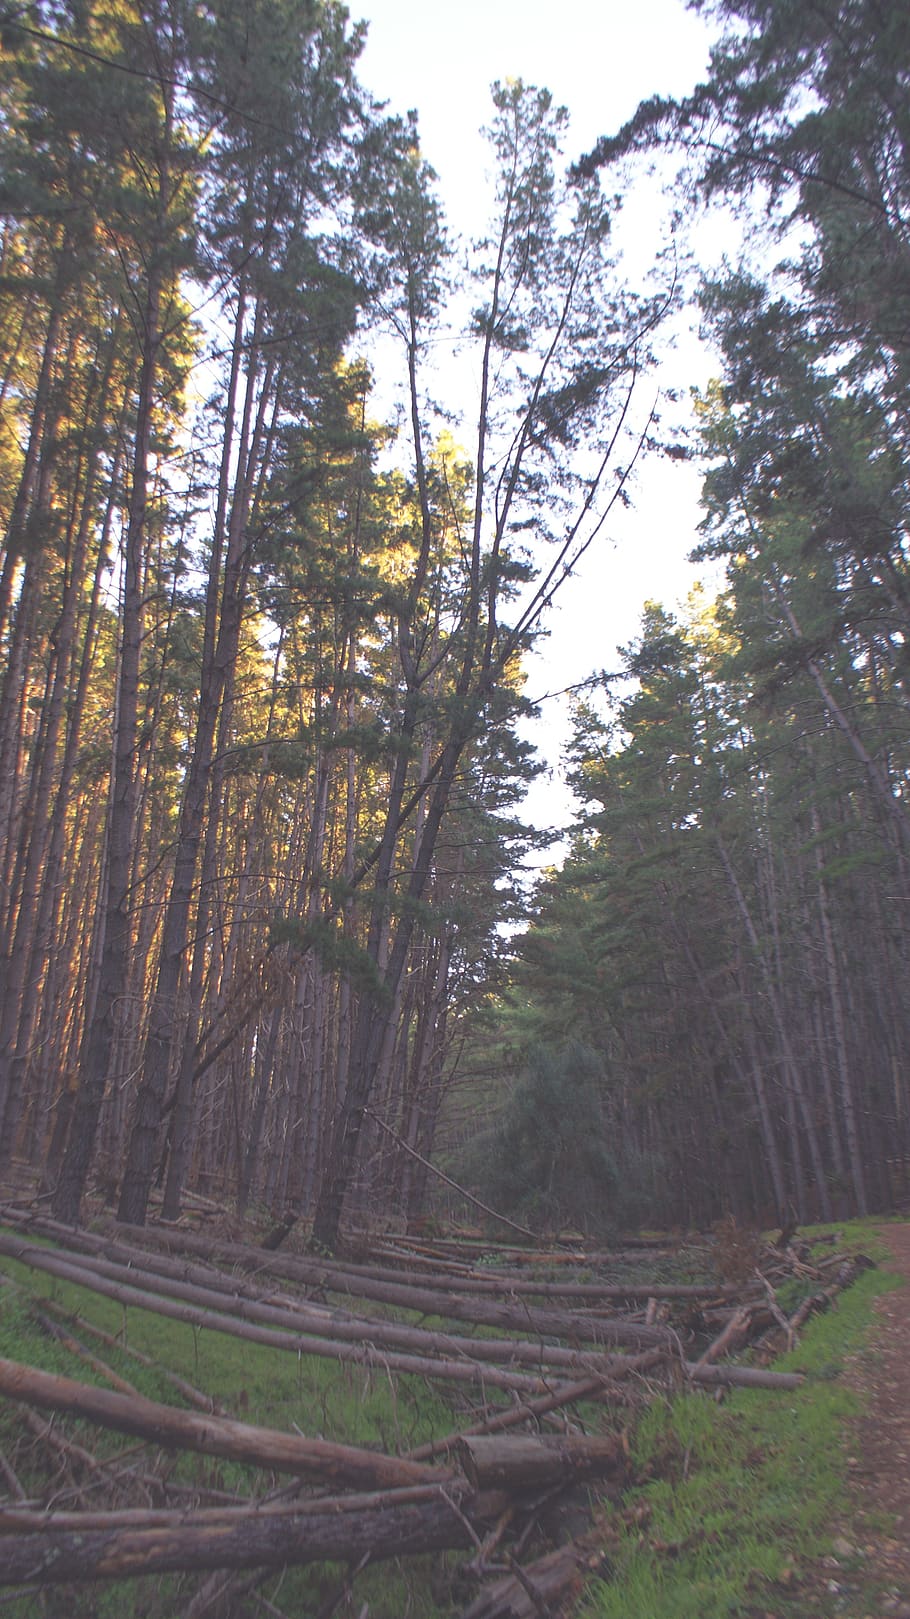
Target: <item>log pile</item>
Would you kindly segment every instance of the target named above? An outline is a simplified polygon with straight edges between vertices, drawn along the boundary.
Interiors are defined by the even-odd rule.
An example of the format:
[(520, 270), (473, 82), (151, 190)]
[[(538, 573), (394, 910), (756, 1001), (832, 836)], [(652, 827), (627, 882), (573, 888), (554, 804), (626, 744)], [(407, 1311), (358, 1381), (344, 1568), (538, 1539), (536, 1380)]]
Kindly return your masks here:
[[(0, 1359), (0, 1395), (25, 1408), (28, 1435), (55, 1457), (54, 1487), (35, 1499), (20, 1484), (15, 1464), (0, 1452), (0, 1586), (33, 1586), (178, 1571), (266, 1569), (329, 1559), (354, 1565), (445, 1548), (470, 1552), (469, 1572), (488, 1581), (464, 1619), (499, 1619), (557, 1609), (597, 1565), (596, 1549), (583, 1536), (522, 1564), (507, 1545), (530, 1545), (540, 1503), (595, 1479), (600, 1497), (619, 1496), (630, 1471), (624, 1430), (630, 1409), (667, 1385), (798, 1387), (800, 1377), (724, 1358), (747, 1344), (758, 1345), (761, 1359), (792, 1342), (810, 1313), (828, 1306), (857, 1268), (837, 1253), (811, 1266), (794, 1246), (764, 1251), (746, 1280), (674, 1283), (623, 1279), (615, 1256), (562, 1251), (535, 1272), (525, 1256), (496, 1271), (428, 1243), (385, 1242), (373, 1262), (335, 1261), (229, 1242), (175, 1227), (71, 1230), (22, 1208), (0, 1206), (0, 1278), (7, 1260), (134, 1308), (304, 1357), (328, 1358), (389, 1377), (410, 1374), (439, 1383), (458, 1404), (473, 1400), (472, 1419), (402, 1456), (247, 1424), (218, 1410), (211, 1394), (174, 1377), (183, 1406), (148, 1400), (83, 1342), (86, 1336), (113, 1342), (86, 1321), (60, 1323), (53, 1301), (42, 1300), (41, 1325), (73, 1356), (74, 1368), (89, 1366), (106, 1387)], [(253, 1469), (249, 1495), (173, 1483), (166, 1458), (189, 1452)], [(105, 1455), (75, 1443), (62, 1416), (142, 1442), (141, 1461), (120, 1447)], [(591, 1434), (568, 1415), (582, 1400), (599, 1402), (611, 1432)], [(796, 1273), (806, 1282), (806, 1297), (790, 1315), (778, 1305), (776, 1287)], [(192, 1604), (194, 1615), (207, 1611), (202, 1588)]]

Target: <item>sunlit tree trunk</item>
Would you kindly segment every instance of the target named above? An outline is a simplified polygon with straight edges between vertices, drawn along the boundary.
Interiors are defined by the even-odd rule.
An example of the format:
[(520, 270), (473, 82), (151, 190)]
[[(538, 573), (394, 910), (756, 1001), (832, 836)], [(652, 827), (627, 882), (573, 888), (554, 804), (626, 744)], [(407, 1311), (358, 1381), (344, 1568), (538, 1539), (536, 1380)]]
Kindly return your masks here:
[(77, 1221), (116, 1039), (120, 1006), (127, 981), (131, 955), (131, 903), (130, 884), (137, 788), (136, 766), (140, 664), (144, 616), (142, 588), (149, 476), (149, 457), (161, 336), (162, 265), (153, 267), (143, 314), (144, 326), (128, 516), (122, 554), (121, 623), (112, 781), (107, 839), (107, 867), (98, 988), (93, 1013), (86, 1031), (80, 1062), (80, 1086), (53, 1205), (57, 1219)]

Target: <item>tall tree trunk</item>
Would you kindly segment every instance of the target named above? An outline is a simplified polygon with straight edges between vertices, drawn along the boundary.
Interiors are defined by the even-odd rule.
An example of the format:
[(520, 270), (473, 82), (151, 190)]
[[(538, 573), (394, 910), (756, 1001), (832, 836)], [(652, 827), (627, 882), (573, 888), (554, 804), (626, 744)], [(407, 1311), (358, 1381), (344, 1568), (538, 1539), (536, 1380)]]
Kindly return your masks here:
[(151, 1008), (139, 1090), (118, 1207), (119, 1220), (143, 1225), (154, 1172), (155, 1147), (169, 1074), (178, 989), (184, 964), (218, 715), (236, 660), (249, 558), (250, 539), (247, 526), (254, 489), (258, 479), (267, 405), (277, 409), (272, 393), (270, 366), (257, 400), (260, 313), (258, 309), (251, 348), (242, 423), (237, 449), (238, 465), (228, 533), (223, 582), (218, 595), (209, 587), (209, 612), (217, 612), (217, 634), (212, 626), (206, 634), (212, 657), (203, 668), (197, 725), (182, 801), (173, 876), (165, 913), (159, 969)]
[[(786, 1082), (798, 1104), (807, 1143), (823, 1220), (830, 1220), (832, 1216), (825, 1172), (813, 1115), (807, 1099), (801, 1071), (791, 1044), (783, 1010), (770, 966), (761, 944), (748, 906), (723, 840), (717, 834), (715, 841), (739, 914), (764, 983), (786, 1076)], [(796, 1210), (800, 1220), (805, 1219), (808, 1211), (804, 1208)], [(792, 1150), (798, 1150), (795, 1141)]]
[[(81, 514), (68, 559), (60, 618), (52, 634), (52, 678), (44, 712), (43, 735), (34, 773), (29, 834), (16, 901), (15, 929), (0, 1019), (0, 1097), (6, 1097), (0, 1158), (12, 1151), (19, 1118), (24, 1073), (38, 1006), (39, 984), (46, 964), (51, 934), (50, 919), (58, 882), (66, 804), (76, 756), (80, 720), (86, 697), (90, 645), (112, 508), (109, 500), (96, 570), (85, 652), (76, 694), (70, 692), (76, 649), (77, 611), (81, 601), (93, 518), (100, 452), (101, 426), (96, 423), (81, 493)], [(108, 344), (107, 363), (98, 383), (104, 409), (113, 371), (117, 338), (116, 331)], [(61, 761), (58, 746), (65, 718), (68, 727)]]
[(107, 867), (98, 989), (92, 1017), (86, 1029), (80, 1061), (80, 1081), (69, 1136), (53, 1201), (54, 1215), (63, 1222), (78, 1222), (82, 1195), (91, 1162), (116, 1037), (120, 1006), (128, 978), (131, 950), (131, 905), (130, 882), (137, 787), (138, 700), (144, 611), (142, 585), (148, 497), (151, 435), (161, 339), (160, 314), (162, 291), (162, 269), (153, 259), (145, 306), (129, 509), (123, 556), (122, 612), (112, 779), (107, 839)]
[(814, 856), (817, 880), (817, 903), (823, 954), (834, 1040), (835, 1065), (838, 1079), (855, 1209), (861, 1217), (868, 1213), (861, 1143), (850, 1072), (845, 1019), (833, 932), (825, 883), (821, 845), (821, 827), (817, 807), (813, 804), (811, 812), (814, 837)]

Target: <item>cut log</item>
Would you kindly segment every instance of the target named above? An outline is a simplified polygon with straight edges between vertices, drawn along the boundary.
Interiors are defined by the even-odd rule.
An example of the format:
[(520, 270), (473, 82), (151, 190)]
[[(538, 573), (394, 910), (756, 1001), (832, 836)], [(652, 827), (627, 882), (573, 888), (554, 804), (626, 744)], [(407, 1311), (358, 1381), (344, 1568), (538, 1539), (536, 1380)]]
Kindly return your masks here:
[[(107, 1531), (125, 1529), (167, 1529), (190, 1518), (194, 1527), (216, 1527), (227, 1522), (233, 1525), (251, 1518), (295, 1517), (308, 1512), (312, 1503), (321, 1511), (344, 1511), (352, 1504), (359, 1509), (374, 1508), (390, 1500), (395, 1504), (422, 1503), (439, 1499), (439, 1486), (423, 1485), (393, 1490), (343, 1495), (336, 1497), (319, 1496), (314, 1503), (299, 1499), (263, 1502), (255, 1500), (179, 1509), (173, 1506), (102, 1509), (39, 1509), (34, 1506), (0, 1506), (0, 1546), (4, 1535), (42, 1535), (48, 1531)], [(450, 1484), (446, 1493), (455, 1501), (465, 1494), (463, 1480)]]
[(541, 1436), (463, 1436), (456, 1448), (457, 1459), (470, 1483), (475, 1489), (504, 1489), (510, 1492), (532, 1491), (590, 1477), (625, 1477), (628, 1470), (628, 1444), (624, 1435), (600, 1437), (564, 1434)]
[[(561, 1337), (574, 1344), (629, 1345), (640, 1348), (675, 1343), (675, 1335), (665, 1327), (649, 1327), (624, 1320), (540, 1307), (520, 1301), (502, 1302), (504, 1288), (498, 1290), (499, 1298), (488, 1298), (441, 1291), (398, 1281), (377, 1280), (369, 1276), (355, 1276), (337, 1267), (288, 1255), (278, 1257), (272, 1265), (273, 1272), (326, 1292), (348, 1297), (360, 1297), (429, 1315), (493, 1327), (500, 1331)], [(262, 1255), (252, 1255), (249, 1268), (262, 1269)], [(180, 1233), (181, 1244), (187, 1234)]]
[(619, 1380), (633, 1375), (655, 1370), (666, 1358), (661, 1350), (650, 1350), (639, 1355), (617, 1358), (609, 1378), (591, 1378), (565, 1385), (552, 1393), (494, 1413), (477, 1424), (416, 1448), (406, 1454), (413, 1460), (429, 1460), (452, 1452), (461, 1438), (501, 1432), (532, 1419), (536, 1420), (566, 1405), (589, 1399), (608, 1401), (625, 1393), (618, 1386)]
[[(100, 1257), (86, 1258), (71, 1255), (61, 1260), (57, 1262), (71, 1267), (66, 1276), (75, 1281), (77, 1269), (85, 1286), (92, 1288), (99, 1277), (118, 1286), (149, 1291), (166, 1298), (174, 1298), (206, 1310), (224, 1310), (227, 1306), (225, 1294), (229, 1292), (231, 1319), (259, 1323), (303, 1334), (321, 1343), (312, 1353), (325, 1353), (325, 1344), (346, 1343), (402, 1350), (419, 1355), (464, 1358), (466, 1362), (516, 1365), (610, 1372), (610, 1360), (589, 1352), (520, 1339), (466, 1337), (345, 1313), (339, 1315), (302, 1301), (269, 1302), (251, 1288), (251, 1296), (239, 1291), (236, 1279), (212, 1272), (208, 1267), (186, 1266), (183, 1280), (172, 1273), (180, 1266), (165, 1260), (166, 1272), (137, 1268), (134, 1262), (122, 1262)], [(49, 1269), (48, 1250), (0, 1234), (0, 1250), (28, 1264), (37, 1251), (37, 1267)], [(156, 1256), (148, 1256), (138, 1249), (131, 1252), (156, 1264)], [(216, 1275), (219, 1285), (215, 1289), (210, 1285)], [(156, 1308), (155, 1300), (148, 1300), (148, 1308)]]
[[(346, 1297), (361, 1297), (430, 1315), (492, 1326), (499, 1330), (560, 1336), (577, 1343), (626, 1344), (642, 1347), (675, 1342), (674, 1335), (666, 1328), (650, 1328), (626, 1321), (535, 1307), (531, 1304), (501, 1302), (508, 1299), (508, 1280), (492, 1279), (492, 1289), (497, 1297), (486, 1300), (456, 1294), (447, 1296), (445, 1290), (392, 1279), (373, 1268), (280, 1253), (265, 1257), (262, 1249), (203, 1239), (190, 1232), (120, 1225), (116, 1227), (121, 1237), (148, 1248), (152, 1243), (168, 1251), (217, 1256), (236, 1267), (298, 1281), (307, 1286)], [(34, 1228), (65, 1242), (69, 1230), (43, 1218), (34, 1222)], [(78, 1242), (103, 1245), (103, 1240), (79, 1231)], [(718, 1289), (702, 1289), (702, 1296), (717, 1296)]]
[(514, 1572), (489, 1586), (462, 1612), (461, 1619), (541, 1619), (542, 1615), (555, 1615), (563, 1612), (568, 1597), (579, 1595), (585, 1580), (590, 1577), (602, 1560), (601, 1556), (573, 1543), (559, 1548), (521, 1569), (513, 1564)]
[[(523, 1334), (535, 1333), (565, 1338), (570, 1342), (610, 1345), (627, 1344), (642, 1348), (675, 1341), (667, 1327), (651, 1328), (624, 1320), (540, 1307), (517, 1298), (510, 1302), (507, 1282), (494, 1286), (495, 1298), (464, 1294), (378, 1277), (374, 1274), (353, 1274), (352, 1269), (290, 1255), (278, 1256), (268, 1264), (273, 1273), (343, 1297), (365, 1298), (417, 1312)], [(224, 1258), (233, 1256), (238, 1263), (262, 1273), (262, 1254), (252, 1250), (248, 1259), (238, 1256), (237, 1250), (225, 1249)], [(180, 1232), (178, 1240), (182, 1247), (188, 1235)]]
[(182, 1377), (156, 1362), (153, 1358), (131, 1345), (124, 1343), (121, 1338), (107, 1332), (78, 1315), (73, 1315), (52, 1299), (45, 1299), (46, 1308), (54, 1311), (64, 1320), (88, 1335), (96, 1338), (111, 1348), (116, 1348), (122, 1355), (135, 1360), (146, 1367), (152, 1367), (176, 1389), (188, 1403), (207, 1413), (225, 1414), (214, 1397), (199, 1390)]
[(138, 1396), (138, 1390), (98, 1357), (93, 1355), (67, 1330), (42, 1312), (36, 1312), (35, 1319), (44, 1331), (61, 1343), (67, 1351), (85, 1362), (117, 1391), (128, 1396)]
[(215, 1455), (241, 1463), (333, 1483), (388, 1488), (452, 1479), (451, 1471), (321, 1440), (309, 1439), (214, 1416), (203, 1416), (164, 1405), (141, 1396), (126, 1396), (32, 1368), (0, 1358), (0, 1394), (45, 1409), (74, 1414), (111, 1429), (137, 1436), (151, 1443)]
[(784, 1390), (795, 1390), (803, 1385), (805, 1378), (802, 1373), (781, 1373), (754, 1367), (702, 1365), (695, 1363), (683, 1363), (686, 1376), (692, 1381), (706, 1386), (755, 1387)]
[(725, 1354), (733, 1352), (747, 1341), (751, 1329), (752, 1311), (748, 1308), (741, 1308), (734, 1312), (720, 1333), (707, 1348), (696, 1364), (700, 1368), (710, 1364)]
[[(93, 1268), (64, 1259), (32, 1243), (0, 1234), (0, 1250), (26, 1265), (85, 1287), (125, 1305), (150, 1310), (197, 1327), (218, 1331), (297, 1354), (319, 1356), (371, 1368), (408, 1373), (451, 1381), (471, 1382), (522, 1393), (538, 1394), (551, 1391), (552, 1379), (499, 1367), (468, 1356), (469, 1339), (462, 1359), (412, 1355), (373, 1346), (369, 1339), (351, 1344), (310, 1333), (286, 1331), (237, 1319), (237, 1315), (229, 1315), (144, 1291), (100, 1276)], [(577, 1365), (589, 1365), (587, 1357)]]
[(387, 1492), (380, 1496), (325, 1499), (290, 1511), (231, 1509), (194, 1514), (154, 1514), (155, 1522), (148, 1527), (111, 1523), (106, 1527), (53, 1527), (33, 1532), (0, 1532), (0, 1585), (13, 1585), (115, 1579), (174, 1571), (289, 1566), (327, 1560), (377, 1560), (474, 1545), (477, 1532), (489, 1521), (483, 1501), (458, 1500), (454, 1493), (438, 1488), (425, 1491)]

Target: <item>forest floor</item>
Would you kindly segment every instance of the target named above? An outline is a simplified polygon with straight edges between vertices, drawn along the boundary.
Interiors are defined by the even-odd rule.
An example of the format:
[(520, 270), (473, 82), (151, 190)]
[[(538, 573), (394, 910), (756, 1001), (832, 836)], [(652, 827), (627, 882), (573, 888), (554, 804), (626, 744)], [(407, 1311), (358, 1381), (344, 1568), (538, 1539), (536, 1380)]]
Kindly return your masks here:
[[(873, 1334), (863, 1350), (850, 1356), (842, 1381), (860, 1397), (863, 1407), (850, 1439), (848, 1455), (850, 1509), (834, 1528), (834, 1555), (822, 1561), (814, 1572), (814, 1601), (803, 1608), (807, 1614), (842, 1615), (844, 1619), (910, 1618), (910, 1221), (883, 1226), (880, 1235), (893, 1256), (886, 1267), (898, 1273), (904, 1284), (876, 1298)], [(770, 1610), (767, 1619), (778, 1619)]]
[[(791, 1414), (787, 1402), (749, 1389), (706, 1401), (688, 1394), (679, 1399), (660, 1393), (660, 1377), (654, 1364), (646, 1375), (652, 1397), (633, 1426), (631, 1449), (624, 1452), (634, 1465), (623, 1497), (629, 1511), (619, 1511), (607, 1485), (605, 1498), (614, 1503), (577, 1542), (585, 1554), (593, 1545), (604, 1554), (580, 1612), (633, 1619), (683, 1619), (683, 1615), (714, 1619), (734, 1613), (758, 1619), (910, 1619), (910, 1219), (877, 1226), (863, 1221), (837, 1233), (836, 1247), (824, 1247), (834, 1234), (821, 1234), (814, 1249), (807, 1242), (787, 1254), (787, 1266), (779, 1252), (766, 1245), (758, 1261), (749, 1249), (761, 1279), (771, 1275), (788, 1316), (801, 1291), (818, 1289), (821, 1280), (837, 1277), (827, 1294), (832, 1306), (820, 1312), (782, 1365), (806, 1375), (806, 1399), (795, 1400)], [(72, 1375), (71, 1346), (60, 1344), (28, 1299), (64, 1315), (83, 1310), (113, 1335), (106, 1338), (115, 1376), (99, 1360), (93, 1363), (103, 1382), (118, 1387), (114, 1376), (140, 1377), (140, 1368), (118, 1360), (121, 1333), (123, 1358), (140, 1343), (149, 1357), (147, 1396), (173, 1403), (173, 1395), (164, 1381), (174, 1373), (192, 1378), (197, 1390), (216, 1390), (225, 1410), (284, 1431), (291, 1421), (317, 1422), (321, 1432), (342, 1443), (419, 1457), (422, 1441), (448, 1432), (453, 1421), (448, 1398), (432, 1392), (431, 1364), (425, 1357), (441, 1346), (406, 1343), (410, 1353), (421, 1355), (421, 1376), (392, 1381), (389, 1365), (393, 1350), (373, 1340), (382, 1328), (417, 1335), (422, 1331), (401, 1310), (400, 1286), (394, 1308), (387, 1295), (393, 1270), (401, 1283), (401, 1242), (387, 1243), (394, 1262), (378, 1253), (365, 1283), (356, 1266), (349, 1276), (343, 1263), (333, 1285), (330, 1261), (319, 1261), (319, 1295), (339, 1293), (345, 1305), (337, 1314), (342, 1328), (350, 1325), (349, 1309), (364, 1309), (363, 1327), (385, 1373), (377, 1379), (347, 1363), (334, 1365), (334, 1354), (302, 1357), (297, 1347), (294, 1365), (278, 1344), (254, 1341), (255, 1318), (215, 1330), (163, 1308), (176, 1267), (182, 1293), (170, 1303), (184, 1309), (191, 1279), (204, 1292), (203, 1283), (217, 1279), (218, 1235), (230, 1237), (232, 1315), (246, 1315), (238, 1306), (243, 1293), (235, 1275), (236, 1233), (213, 1229), (209, 1219), (204, 1232), (184, 1231), (185, 1258), (157, 1255), (161, 1274), (154, 1283), (144, 1269), (144, 1254), (121, 1251), (112, 1237), (110, 1253), (100, 1237), (84, 1238), (104, 1247), (104, 1262), (94, 1250), (65, 1249), (69, 1269), (42, 1275), (47, 1265), (36, 1266), (38, 1255), (49, 1258), (41, 1241), (24, 1264), (17, 1265), (18, 1244), (31, 1248), (33, 1235), (6, 1235), (0, 1274), (11, 1271), (13, 1286), (5, 1288), (9, 1345), (2, 1350), (27, 1365)], [(174, 1475), (173, 1489), (183, 1494), (170, 1500), (172, 1463), (159, 1480), (153, 1444), (143, 1473), (130, 1445), (121, 1456), (118, 1439), (99, 1443), (101, 1483), (92, 1471), (84, 1488), (76, 1462), (87, 1453), (73, 1449), (73, 1486), (65, 1495), (96, 1509), (142, 1506), (151, 1482), (162, 1491), (162, 1505), (185, 1509), (188, 1495), (198, 1502), (245, 1506), (253, 1488), (240, 1462), (186, 1459)], [(352, 1580), (340, 1596), (328, 1578), (332, 1612), (344, 1598), (344, 1610), (390, 1614), (410, 1609), (413, 1577), (420, 1612), (431, 1612), (474, 1592), (476, 1571), (462, 1585), (433, 1583), (423, 1566), (387, 1563), (365, 1573), (354, 1596)], [(178, 1563), (178, 1572), (161, 1586), (139, 1573), (135, 1580), (138, 1607), (82, 1606), (80, 1592), (95, 1588), (61, 1585), (16, 1607), (17, 1597), (0, 1597), (0, 1607), (10, 1600), (24, 1619), (37, 1619), (38, 1614), (86, 1613), (97, 1619), (101, 1612), (132, 1611), (157, 1615), (196, 1612), (197, 1596), (207, 1612), (210, 1580), (205, 1578), (186, 1609), (186, 1597), (198, 1571)], [(288, 1275), (268, 1286), (281, 1287), (281, 1309), (305, 1314), (313, 1279), (300, 1271), (316, 1262), (304, 1252), (262, 1258)], [(303, 1564), (281, 1574), (285, 1611), (328, 1611), (319, 1571), (312, 1572)], [(639, 1292), (640, 1271), (650, 1269), (646, 1286), (670, 1293), (677, 1277), (668, 1278), (666, 1256), (643, 1256), (636, 1251), (615, 1256), (624, 1283)], [(466, 1613), (512, 1613), (504, 1598), (497, 1609), (494, 1598), (499, 1586), (516, 1584), (492, 1565), (479, 1576), (487, 1581)], [(704, 1284), (713, 1299), (717, 1275), (726, 1277), (737, 1256), (736, 1241), (745, 1235), (735, 1229), (715, 1235), (714, 1280)], [(21, 1433), (13, 1426), (6, 1435), (13, 1465), (36, 1470), (35, 1427)], [(477, 1319), (483, 1324), (502, 1301), (487, 1299), (492, 1273), (478, 1274)], [(459, 1297), (444, 1287), (433, 1296), (444, 1316), (451, 1314), (457, 1332), (462, 1330)], [(434, 1277), (440, 1286), (447, 1273), (418, 1269), (420, 1316), (427, 1315), (426, 1287)], [(729, 1298), (715, 1300), (712, 1333), (727, 1314), (734, 1320), (738, 1312)], [(129, 1257), (129, 1299), (117, 1293), (115, 1270)], [(456, 1403), (463, 1426), (475, 1396), (459, 1383)], [(544, 1326), (531, 1320), (535, 1311), (520, 1292), (522, 1332)], [(546, 1524), (541, 1520), (544, 1546), (551, 1531), (560, 1542), (578, 1526)], [(58, 1498), (58, 1456), (40, 1454), (53, 1473), (54, 1501)], [(265, 1310), (272, 1292), (261, 1295), (252, 1287), (248, 1307)], [(449, 1341), (446, 1336), (443, 1379), (447, 1388), (453, 1375)], [(326, 1301), (318, 1324), (321, 1344), (334, 1307)], [(559, 1335), (552, 1305), (546, 1319), (547, 1342)], [(168, 1230), (161, 1241), (183, 1255), (177, 1232)], [(419, 1244), (420, 1255), (410, 1254), (410, 1269), (431, 1263)], [(844, 1287), (840, 1271), (860, 1272), (856, 1285)], [(590, 1491), (583, 1483), (568, 1500), (571, 1508)], [(573, 1342), (582, 1318), (567, 1312)], [(764, 1300), (753, 1297), (750, 1306), (760, 1323)], [(511, 1276), (511, 1286), (527, 1291), (526, 1276)], [(558, 1282), (550, 1275), (540, 1286), (558, 1291)], [(126, 1303), (130, 1304), (130, 1346), (126, 1341)], [(498, 1363), (485, 1369), (484, 1379), (503, 1371)], [(525, 1586), (507, 1596), (521, 1605)], [(856, 1255), (856, 1262), (843, 1267), (843, 1252)], [(533, 1503), (529, 1525), (537, 1525), (538, 1503)], [(505, 1576), (492, 1586), (486, 1576), (491, 1571)], [(204, 1266), (197, 1251), (201, 1242), (209, 1256)], [(88, 1273), (81, 1282), (72, 1267), (82, 1266)], [(267, 1566), (258, 1583), (276, 1578)], [(13, 1229), (19, 1231), (12, 1207), (7, 1212)], [(684, 1273), (688, 1280), (694, 1260), (690, 1253)], [(196, 1300), (199, 1315), (212, 1301)], [(697, 1289), (683, 1284), (676, 1290), (687, 1295)], [(244, 1602), (231, 1613), (253, 1612)], [(110, 1588), (111, 1601), (126, 1585)], [(684, 1317), (691, 1304), (684, 1299), (680, 1308)], [(344, 1331), (338, 1340), (348, 1344), (351, 1333)], [(514, 1380), (522, 1371), (513, 1367), (507, 1373)], [(584, 1300), (596, 1287), (588, 1280)], [(66, 1232), (55, 1232), (55, 1239), (69, 1240)], [(600, 1309), (614, 1309), (605, 1296)], [(811, 1290), (805, 1302), (822, 1296)], [(80, 1445), (85, 1432), (74, 1428)], [(29, 1485), (37, 1500), (42, 1491)], [(402, 1349), (400, 1336), (391, 1343)], [(799, 1309), (790, 1316), (795, 1326)], [(607, 1295), (616, 1290), (604, 1283)]]

